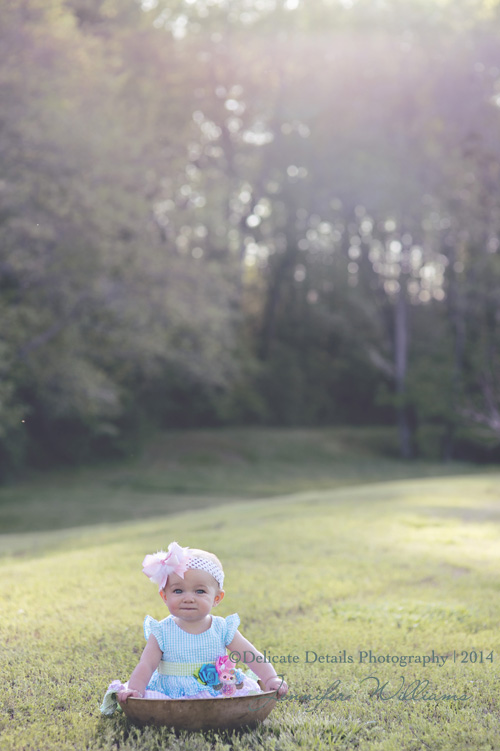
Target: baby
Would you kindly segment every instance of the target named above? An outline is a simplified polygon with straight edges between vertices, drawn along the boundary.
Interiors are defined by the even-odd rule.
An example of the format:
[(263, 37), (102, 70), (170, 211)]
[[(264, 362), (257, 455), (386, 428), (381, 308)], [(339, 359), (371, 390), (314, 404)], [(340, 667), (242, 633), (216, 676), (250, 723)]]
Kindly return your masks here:
[(203, 550), (183, 548), (173, 541), (168, 547), (168, 551), (146, 556), (143, 562), (143, 571), (159, 588), (160, 595), (171, 614), (159, 622), (148, 615), (144, 621), (144, 631), (147, 643), (142, 655), (127, 684), (114, 681), (109, 688), (100, 711), (110, 715), (116, 707), (115, 695), (120, 703), (126, 702), (129, 697), (175, 699), (219, 698), (260, 693), (261, 689), (256, 681), (237, 668), (231, 660), (232, 653), (243, 656), (252, 664), (252, 669), (268, 691), (276, 690), (280, 697), (288, 691), (287, 684), (277, 674), (271, 663), (265, 662), (262, 654), (238, 630), (240, 619), (236, 613), (225, 618), (212, 615), (211, 610), (221, 602), (225, 594), (223, 588), (224, 575), (221, 563), (215, 555)]

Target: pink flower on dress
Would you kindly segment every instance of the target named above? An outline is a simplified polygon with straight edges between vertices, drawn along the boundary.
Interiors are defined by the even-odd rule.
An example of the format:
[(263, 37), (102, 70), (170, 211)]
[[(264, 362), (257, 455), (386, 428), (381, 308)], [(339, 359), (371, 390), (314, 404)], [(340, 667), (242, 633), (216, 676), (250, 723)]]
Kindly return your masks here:
[(183, 548), (176, 542), (171, 542), (168, 547), (168, 552), (160, 551), (154, 554), (145, 556), (143, 563), (143, 573), (153, 582), (159, 586), (159, 592), (164, 588), (171, 573), (174, 573), (183, 578), (190, 559), (189, 548)]
[(225, 671), (230, 669), (234, 669), (234, 665), (231, 661), (228, 655), (218, 657), (215, 664), (217, 672), (220, 674)]

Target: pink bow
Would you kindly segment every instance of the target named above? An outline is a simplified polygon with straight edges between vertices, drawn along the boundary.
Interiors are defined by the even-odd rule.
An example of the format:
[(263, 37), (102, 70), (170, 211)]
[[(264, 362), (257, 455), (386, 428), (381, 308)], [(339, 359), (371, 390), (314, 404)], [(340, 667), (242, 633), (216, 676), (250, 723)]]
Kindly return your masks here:
[(146, 555), (143, 562), (143, 572), (150, 580), (159, 585), (159, 592), (165, 587), (169, 574), (174, 573), (184, 579), (184, 574), (188, 567), (190, 556), (188, 547), (184, 548), (180, 546), (177, 542), (171, 542), (168, 547), (168, 552), (160, 551), (151, 555)]

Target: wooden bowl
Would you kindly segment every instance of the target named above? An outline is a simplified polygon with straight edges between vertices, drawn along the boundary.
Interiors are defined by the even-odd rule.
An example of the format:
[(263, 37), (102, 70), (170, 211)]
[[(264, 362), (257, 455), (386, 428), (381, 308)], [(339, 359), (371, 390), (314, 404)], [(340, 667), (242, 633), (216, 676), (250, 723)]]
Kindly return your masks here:
[(211, 699), (142, 699), (130, 697), (121, 706), (129, 721), (140, 727), (148, 725), (159, 726), (169, 726), (177, 730), (189, 730), (193, 731), (204, 730), (235, 729), (243, 727), (255, 727), (267, 717), (275, 706), (277, 699), (277, 691), (268, 691), (256, 695)]

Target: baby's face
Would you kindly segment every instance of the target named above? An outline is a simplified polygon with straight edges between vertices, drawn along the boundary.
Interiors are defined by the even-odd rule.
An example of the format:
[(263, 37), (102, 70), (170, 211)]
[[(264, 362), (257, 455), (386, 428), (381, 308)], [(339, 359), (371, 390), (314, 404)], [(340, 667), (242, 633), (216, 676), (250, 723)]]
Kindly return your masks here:
[(203, 570), (191, 569), (186, 571), (183, 578), (175, 574), (169, 575), (167, 583), (161, 595), (171, 614), (180, 619), (191, 622), (201, 620), (207, 616), (215, 605), (222, 600), (223, 594), (214, 578)]

